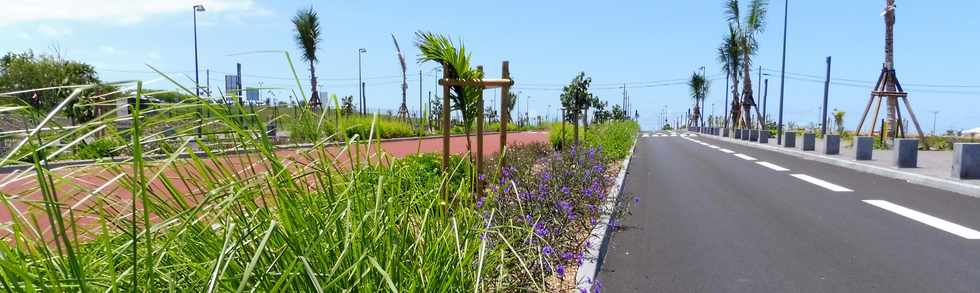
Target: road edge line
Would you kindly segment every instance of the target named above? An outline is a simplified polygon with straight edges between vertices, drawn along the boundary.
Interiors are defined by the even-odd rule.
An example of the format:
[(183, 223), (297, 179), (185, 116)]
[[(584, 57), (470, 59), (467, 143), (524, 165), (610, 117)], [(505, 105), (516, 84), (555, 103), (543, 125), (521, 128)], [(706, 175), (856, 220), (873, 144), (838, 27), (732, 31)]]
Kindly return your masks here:
[(879, 166), (870, 165), (848, 160), (848, 159), (827, 157), (816, 153), (808, 153), (794, 149), (790, 149), (777, 146), (764, 145), (742, 141), (730, 140), (718, 137), (712, 137), (712, 139), (734, 143), (739, 145), (743, 145), (759, 149), (772, 151), (785, 154), (806, 160), (815, 161), (850, 169), (861, 172), (905, 181), (912, 184), (933, 188), (976, 198), (980, 198), (980, 187), (943, 178), (906, 172), (901, 171)]

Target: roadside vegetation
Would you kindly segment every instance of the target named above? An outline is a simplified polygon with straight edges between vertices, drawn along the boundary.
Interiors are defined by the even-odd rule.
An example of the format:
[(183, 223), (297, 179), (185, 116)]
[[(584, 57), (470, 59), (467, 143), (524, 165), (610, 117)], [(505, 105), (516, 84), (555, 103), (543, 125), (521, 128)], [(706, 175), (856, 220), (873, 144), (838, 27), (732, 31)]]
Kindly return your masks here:
[[(113, 83), (110, 96), (94, 90), (99, 84), (64, 85), (71, 92), (47, 111), (22, 105), (0, 105), (0, 112), (23, 111), (34, 123), (0, 162), (0, 168), (27, 161), (31, 165), (0, 176), (0, 239), (0, 286), (10, 291), (80, 292), (159, 291), (251, 292), (258, 291), (341, 292), (418, 291), (452, 292), (523, 291), (564, 292), (574, 287), (574, 271), (589, 246), (588, 233), (597, 223), (622, 158), (626, 156), (639, 128), (635, 122), (604, 118), (588, 127), (580, 143), (536, 144), (510, 148), (501, 173), (474, 174), (467, 155), (452, 157), (445, 172), (437, 155), (390, 156), (379, 149), (379, 138), (427, 134), (406, 121), (383, 117), (347, 115), (336, 96), (322, 102), (335, 107), (283, 111), (240, 104), (215, 104), (161, 71), (160, 76), (178, 89), (181, 101), (151, 101), (141, 81)], [(283, 156), (269, 130), (272, 123), (313, 145)], [(53, 123), (72, 102), (76, 108), (110, 105), (91, 118), (68, 126)], [(77, 158), (121, 157), (117, 160), (68, 168), (50, 168), (48, 163), (67, 154)], [(471, 186), (474, 176), (489, 183), (486, 197), (476, 198)], [(45, 92), (51, 89), (33, 88), (0, 93), (4, 95)], [(457, 92), (464, 105), (468, 89)], [(495, 159), (488, 170), (499, 170)], [(454, 51), (451, 42), (444, 52)]]

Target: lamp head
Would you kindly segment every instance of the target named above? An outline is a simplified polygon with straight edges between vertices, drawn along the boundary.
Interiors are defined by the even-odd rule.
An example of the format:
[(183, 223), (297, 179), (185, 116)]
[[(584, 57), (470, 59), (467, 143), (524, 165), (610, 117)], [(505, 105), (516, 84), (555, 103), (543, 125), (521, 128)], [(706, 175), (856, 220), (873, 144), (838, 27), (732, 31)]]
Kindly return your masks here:
[(199, 5), (194, 5), (193, 7), (196, 12), (204, 12), (206, 11), (203, 5), (197, 4)]

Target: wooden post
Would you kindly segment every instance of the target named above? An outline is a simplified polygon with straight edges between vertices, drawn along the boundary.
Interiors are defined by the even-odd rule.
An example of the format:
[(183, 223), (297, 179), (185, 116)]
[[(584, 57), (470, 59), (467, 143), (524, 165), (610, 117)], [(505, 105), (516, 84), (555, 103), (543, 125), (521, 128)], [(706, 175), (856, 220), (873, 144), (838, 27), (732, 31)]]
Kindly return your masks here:
[[(449, 166), (450, 138), (450, 96), (450, 87), (447, 85), (443, 85), (442, 119), (443, 145), (443, 162), (442, 166), (444, 171), (448, 172)], [(447, 64), (443, 64), (443, 78), (448, 78), (449, 69)]]
[[(476, 197), (481, 199), (483, 190), (482, 185), (482, 181), (479, 176), (483, 174), (483, 150), (484, 120), (483, 113), (484, 115), (483, 89), (481, 87), (477, 102), (476, 117), (476, 143), (475, 170), (474, 174), (475, 180), (474, 188), (476, 189)], [(477, 66), (478, 73), (482, 76), (483, 72), (483, 66)]]
[(561, 126), (561, 132), (560, 143), (559, 145), (563, 148), (564, 148), (566, 140), (564, 134), (565, 136), (565, 129), (566, 113), (566, 109), (562, 107)]
[[(507, 133), (509, 119), (510, 119), (508, 110), (510, 85), (501, 87), (500, 122), (500, 149), (499, 153), (500, 157), (500, 169), (501, 175), (505, 165), (506, 159)], [(509, 68), (509, 61), (502, 61), (502, 79), (510, 79)]]

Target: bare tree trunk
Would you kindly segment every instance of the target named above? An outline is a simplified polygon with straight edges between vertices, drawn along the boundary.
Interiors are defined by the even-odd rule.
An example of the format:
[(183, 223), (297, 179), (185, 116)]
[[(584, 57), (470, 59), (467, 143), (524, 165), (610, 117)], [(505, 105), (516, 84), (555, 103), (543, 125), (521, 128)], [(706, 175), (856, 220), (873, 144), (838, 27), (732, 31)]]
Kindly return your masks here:
[[(894, 39), (895, 9), (895, 0), (886, 0), (885, 16), (884, 16), (886, 25), (885, 42), (885, 61), (884, 66), (885, 70), (890, 71), (894, 70), (894, 48), (893, 43)], [(887, 97), (887, 103), (886, 130), (889, 138), (896, 138), (896, 122), (898, 102), (897, 97)], [(885, 90), (893, 92), (897, 91), (897, 87), (893, 76), (886, 76)]]
[(573, 144), (576, 148), (579, 144), (579, 133), (578, 128), (579, 120), (578, 115), (579, 117), (578, 111), (575, 111), (575, 113), (573, 113), (573, 131), (574, 133)]
[(732, 87), (731, 89), (732, 93), (731, 109), (730, 118), (732, 122), (732, 128), (738, 128), (738, 124), (740, 117), (741, 108), (740, 105), (740, 101), (738, 93), (738, 74), (737, 69), (732, 69), (731, 75), (733, 76), (731, 81)]

